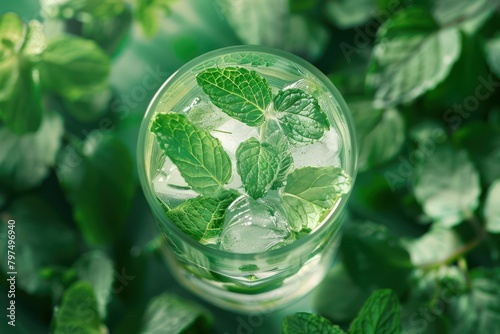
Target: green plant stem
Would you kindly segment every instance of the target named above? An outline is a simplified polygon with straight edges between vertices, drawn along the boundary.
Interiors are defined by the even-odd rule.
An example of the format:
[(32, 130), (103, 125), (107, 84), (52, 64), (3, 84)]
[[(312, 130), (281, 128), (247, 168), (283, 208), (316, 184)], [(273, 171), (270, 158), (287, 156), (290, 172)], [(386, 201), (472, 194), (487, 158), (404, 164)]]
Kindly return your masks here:
[(453, 262), (462, 257), (471, 251), (475, 248), (484, 240), (484, 236), (479, 236), (460, 247), (455, 250), (451, 255), (446, 258), (442, 260), (425, 264), (418, 266), (418, 268), (428, 271), (434, 269), (438, 268), (442, 266), (448, 265)]

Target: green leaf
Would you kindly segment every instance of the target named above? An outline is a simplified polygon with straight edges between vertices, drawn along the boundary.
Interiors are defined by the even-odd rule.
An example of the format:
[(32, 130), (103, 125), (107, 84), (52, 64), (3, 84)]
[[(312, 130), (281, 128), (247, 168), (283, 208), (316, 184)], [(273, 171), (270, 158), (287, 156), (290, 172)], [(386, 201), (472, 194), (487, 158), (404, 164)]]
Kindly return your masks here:
[(401, 149), (405, 141), (405, 126), (404, 121), (401, 115), (397, 110), (393, 109), (382, 110), (373, 108), (372, 101), (367, 99), (360, 99), (352, 101), (349, 105), (354, 119), (356, 129), (356, 133), (359, 145), (358, 164), (360, 170), (366, 170), (382, 164), (391, 160)]
[[(16, 285), (30, 294), (50, 294), (50, 286), (39, 273), (41, 269), (50, 265), (64, 265), (73, 260), (77, 254), (77, 235), (71, 228), (64, 224), (56, 210), (40, 197), (28, 196), (17, 199), (6, 210), (15, 222), (15, 256), (16, 270), (23, 275), (17, 275)], [(2, 246), (0, 252), (1, 257), (7, 260), (7, 250), (13, 250), (7, 248), (8, 240), (7, 236), (8, 230), (7, 220), (2, 218), (0, 238)], [(3, 272), (9, 272), (6, 260), (1, 262)]]
[(327, 319), (315, 314), (307, 313), (303, 312), (299, 312), (288, 316), (283, 319), (282, 324), (282, 333), (285, 334), (339, 334), (346, 333), (339, 327), (334, 325)]
[(349, 323), (354, 319), (363, 305), (370, 295), (367, 291), (356, 285), (349, 276), (342, 263), (337, 263), (329, 272), (320, 285), (314, 290), (313, 301), (314, 308), (322, 315), (338, 323)]
[(341, 252), (344, 265), (350, 276), (357, 285), (367, 289), (376, 288), (389, 288), (399, 293), (403, 292), (406, 288), (408, 284), (408, 279), (413, 269), (409, 253), (401, 244), (399, 239), (390, 232), (387, 228), (382, 225), (376, 224), (369, 222), (347, 224), (344, 229), (344, 235), (340, 247)]
[(210, 102), (201, 101), (187, 111), (188, 118), (193, 124), (202, 128), (209, 131), (214, 130), (222, 126), (225, 122), (229, 120), (229, 117), (211, 104)]
[(239, 53), (234, 53), (222, 56), (223, 62), (228, 63), (234, 63), (238, 65), (250, 65), (256, 67), (262, 66), (269, 67), (275, 64), (278, 59), (274, 56), (270, 54), (264, 54), (248, 52), (237, 52)]
[(272, 96), (271, 89), (266, 80), (254, 71), (250, 71), (244, 68), (238, 67), (226, 67), (224, 68), (210, 68), (199, 73), (196, 77), (197, 83), (208, 96), (212, 102), (224, 112), (230, 116), (250, 126), (257, 126), (263, 123), (267, 106), (270, 104)]
[(202, 195), (211, 196), (215, 196), (222, 190), (224, 185), (229, 181), (232, 171), (230, 158), (224, 150), (219, 140), (213, 137), (209, 132), (198, 127), (189, 122), (186, 116), (182, 114), (171, 113), (157, 115), (152, 126), (151, 131), (156, 134), (160, 146), (166, 154), (178, 168), (181, 174), (185, 180), (194, 190)]
[(167, 328), (169, 333), (175, 334), (184, 333), (209, 333), (209, 329), (211, 325), (212, 321), (210, 314), (205, 310), (199, 306), (191, 302), (170, 294), (166, 293), (156, 297), (149, 303), (143, 319), (143, 326), (140, 334), (156, 334), (165, 333)]
[(500, 233), (500, 207), (499, 203), (500, 195), (500, 179), (497, 179), (490, 187), (486, 199), (484, 209), (484, 215), (486, 222), (486, 230), (492, 233)]
[[(312, 19), (308, 16), (300, 14), (292, 14), (291, 11), (289, 0), (280, 0), (268, 1), (264, 0), (242, 1), (236, 3), (234, 0), (217, 0), (218, 9), (243, 43), (249, 45), (263, 45), (287, 50), (287, 51), (304, 56), (312, 60), (319, 58), (323, 53), (328, 41), (328, 31), (318, 20)], [(300, 2), (304, 5), (304, 0)]]
[(64, 36), (48, 41), (48, 45), (42, 56), (42, 62), (40, 68), (40, 75), (43, 87), (70, 99), (76, 99), (86, 93), (98, 91), (106, 85), (110, 71), (110, 61), (108, 57), (95, 42), (76, 37)]
[(73, 215), (84, 237), (89, 244), (104, 244), (120, 236), (124, 225), (127, 219), (131, 203), (135, 190), (135, 185), (133, 171), (133, 162), (127, 149), (121, 141), (109, 135), (105, 135), (100, 131), (95, 131), (88, 135), (80, 152), (71, 146), (66, 147), (58, 161), (58, 178), (73, 209)]
[(349, 193), (351, 186), (351, 179), (341, 168), (333, 167), (303, 167), (305, 168), (296, 169), (288, 175), (286, 184), (283, 190), (281, 199), (289, 222), (294, 231), (299, 231), (304, 228), (314, 229), (330, 211), (341, 196)]
[(49, 112), (46, 116), (41, 126), (37, 132), (19, 137), (4, 127), (0, 127), (0, 161), (0, 181), (16, 189), (22, 190), (38, 186), (47, 176), (49, 172), (49, 167), (53, 165), (56, 159), (64, 129), (61, 117), (57, 114)]
[(135, 0), (136, 3), (135, 12), (134, 14), (137, 21), (140, 25), (144, 33), (148, 37), (153, 37), (158, 31), (160, 26), (161, 18), (169, 14), (170, 14), (170, 6), (176, 0)]
[(440, 28), (428, 12), (418, 7), (412, 7), (398, 13), (382, 25), (378, 31), (376, 44), (372, 54), (372, 59), (367, 79), (368, 85), (375, 89), (375, 107), (386, 107), (409, 102), (420, 96), (427, 91), (432, 89), (447, 77), (453, 65), (459, 57), (461, 49), (461, 42), (459, 30), (452, 28)]
[(470, 271), (471, 285), (471, 290), (467, 293), (463, 294), (453, 301), (450, 306), (451, 332), (456, 333), (489, 333), (496, 334), (500, 333), (500, 268), (480, 268)]
[(458, 25), (463, 31), (470, 33), (476, 33), (482, 26), (485, 22), (495, 11), (495, 0), (478, 0), (474, 1), (462, 0), (431, 0), (432, 8), (432, 13), (437, 22), (442, 26)]
[(111, 89), (104, 89), (97, 92), (92, 92), (83, 94), (77, 100), (64, 99), (63, 104), (68, 113), (80, 122), (89, 122), (97, 120), (101, 117), (102, 118), (107, 111), (112, 97)]
[(460, 146), (466, 148), (469, 154), (474, 161), (481, 175), (482, 181), (487, 185), (491, 184), (494, 180), (500, 178), (500, 168), (498, 168), (500, 161), (500, 129), (491, 125), (480, 122), (475, 122), (462, 127), (455, 132), (453, 138), (456, 143)]
[(290, 149), (290, 145), (286, 137), (281, 130), (278, 124), (275, 120), (267, 120), (266, 122), (261, 130), (261, 136), (263, 136), (263, 140), (267, 143), (271, 144), (277, 152), (277, 155), (279, 159), (279, 169), (275, 180), (270, 189), (277, 189), (283, 186), (285, 180), (288, 174), (293, 168), (293, 158)]
[(437, 223), (444, 227), (452, 227), (471, 217), (478, 206), (481, 189), (479, 182), (479, 176), (467, 153), (463, 150), (457, 150), (449, 146), (442, 146), (436, 146), (435, 151), (428, 155), (422, 163), (416, 167), (415, 171), (414, 188), (415, 195), (417, 199), (422, 206), (425, 213)]
[(374, 292), (364, 305), (356, 319), (350, 325), (349, 333), (354, 334), (376, 334), (378, 333), (397, 334), (401, 333), (399, 301), (397, 295), (392, 291), (387, 289), (385, 290), (379, 290)]
[(327, 116), (321, 109), (316, 99), (312, 96), (300, 89), (291, 88), (284, 91), (279, 91), (274, 98), (274, 102), (275, 116), (284, 133), (292, 142), (305, 143), (309, 143), (313, 141), (321, 139), (330, 126)]
[(494, 72), (497, 77), (500, 77), (500, 33), (497, 33), (494, 38), (490, 39), (486, 44), (485, 50), (486, 54), (486, 59), (490, 68)]
[(241, 178), (243, 184), (248, 195), (256, 199), (264, 197), (276, 179), (280, 168), (280, 158), (274, 146), (265, 142), (261, 143), (255, 138), (251, 137), (239, 145), (236, 151), (237, 167), (237, 171)]
[(21, 51), (23, 55), (29, 57), (35, 62), (39, 59), (35, 57), (40, 55), (46, 48), (47, 44), (42, 24), (39, 21), (31, 20), (28, 25), (25, 41)]
[(325, 5), (325, 11), (329, 19), (335, 24), (342, 29), (346, 29), (362, 25), (370, 19), (375, 19), (374, 14), (377, 8), (375, 1), (367, 0), (328, 0)]
[(228, 192), (219, 198), (205, 197), (200, 196), (190, 199), (173, 209), (166, 211), (166, 214), (170, 220), (186, 234), (203, 244), (217, 244), (223, 226), (226, 208), (240, 195), (235, 192)]
[(0, 41), (2, 41), (1, 47), (6, 47), (10, 48), (14, 50), (19, 49), (24, 41), (26, 30), (25, 32), (25, 27), (22, 21), (17, 14), (10, 12), (5, 14), (0, 17)]
[(236, 34), (244, 44), (253, 45), (263, 45), (275, 47), (279, 47), (283, 45), (285, 37), (287, 34), (287, 21), (289, 13), (289, 0), (280, 0), (270, 1), (264, 0), (244, 1), (236, 3), (231, 0), (217, 0), (217, 4), (221, 13), (222, 13)]
[(105, 326), (101, 323), (98, 312), (96, 297), (91, 284), (84, 282), (77, 282), (72, 285), (65, 293), (60, 307), (54, 315), (55, 321), (55, 327), (54, 334), (64, 334), (71, 332), (77, 331), (82, 334), (101, 334), (107, 332)]
[(98, 310), (101, 319), (105, 319), (107, 312), (107, 305), (110, 301), (112, 286), (114, 279), (114, 270), (113, 263), (106, 254), (100, 251), (94, 251), (82, 255), (75, 264), (75, 267), (79, 280), (87, 282), (91, 284), (95, 293)]
[(418, 266), (424, 266), (430, 264), (434, 264), (443, 261), (456, 252), (462, 244), (459, 236), (455, 231), (437, 226), (431, 229), (431, 230), (420, 237), (406, 242), (406, 247), (410, 253), (413, 265)]

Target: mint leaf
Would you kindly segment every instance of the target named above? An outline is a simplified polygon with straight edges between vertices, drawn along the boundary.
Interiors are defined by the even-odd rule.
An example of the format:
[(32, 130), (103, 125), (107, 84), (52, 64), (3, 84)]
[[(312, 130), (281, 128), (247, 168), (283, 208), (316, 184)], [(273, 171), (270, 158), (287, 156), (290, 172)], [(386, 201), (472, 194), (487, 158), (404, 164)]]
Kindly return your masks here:
[(167, 293), (164, 293), (152, 299), (147, 308), (143, 318), (143, 325), (140, 334), (154, 334), (165, 333), (168, 328), (168, 333), (208, 333), (212, 322), (212, 318), (206, 310), (195, 304), (189, 301)]
[(241, 177), (242, 182), (248, 195), (256, 199), (264, 197), (276, 179), (280, 165), (280, 160), (276, 149), (270, 144), (265, 142), (261, 143), (256, 139), (252, 137), (241, 143), (236, 150), (237, 168), (238, 173)]
[(160, 146), (166, 154), (178, 168), (185, 181), (197, 192), (202, 195), (209, 196), (215, 196), (222, 190), (224, 185), (229, 181), (232, 171), (230, 158), (224, 150), (219, 140), (215, 138), (208, 132), (190, 123), (186, 116), (182, 114), (172, 113), (157, 115), (152, 125), (151, 131), (156, 134)]
[(376, 2), (369, 0), (328, 0), (325, 4), (325, 11), (328, 18), (335, 24), (342, 29), (346, 29), (362, 25), (370, 19), (377, 8)]
[(175, 0), (136, 0), (135, 17), (137, 21), (141, 27), (144, 33), (148, 37), (153, 37), (158, 31), (160, 26), (161, 18), (169, 14), (170, 14), (170, 7)]
[(349, 333), (354, 334), (376, 334), (378, 333), (397, 334), (401, 333), (400, 316), (400, 311), (399, 302), (397, 296), (393, 291), (387, 289), (385, 290), (379, 290), (374, 292), (364, 305), (356, 319), (350, 325)]
[(100, 251), (94, 251), (82, 255), (75, 264), (74, 266), (76, 270), (79, 280), (87, 282), (91, 284), (95, 293), (98, 310), (101, 319), (105, 319), (107, 312), (107, 305), (110, 300), (113, 281), (114, 283), (114, 270), (113, 263), (106, 254)]
[(35, 56), (42, 52), (45, 46), (43, 33), (39, 22), (32, 21), (27, 28), (16, 14), (8, 13), (0, 18), (0, 118), (11, 131), (19, 135), (35, 132), (41, 126), (44, 110), (42, 103), (38, 69), (31, 61), (31, 56)]
[(491, 39), (487, 42), (485, 50), (486, 52), (486, 57), (488, 64), (491, 69), (496, 75), (498, 77), (500, 77), (500, 33), (497, 33), (494, 38)]
[(313, 299), (313, 306), (319, 313), (337, 323), (349, 323), (355, 318), (370, 294), (360, 287), (355, 284), (348, 274), (342, 262), (337, 262), (329, 272), (319, 286), (314, 290)]
[(95, 42), (76, 37), (63, 36), (49, 41), (46, 49), (42, 55), (42, 60), (40, 68), (40, 75), (43, 87), (70, 99), (76, 99), (86, 93), (98, 91), (106, 85), (110, 71), (110, 61), (108, 57)]
[(240, 195), (235, 192), (228, 192), (219, 198), (205, 197), (200, 196), (186, 201), (177, 207), (173, 209), (166, 211), (166, 214), (170, 220), (186, 234), (203, 244), (217, 244), (224, 222), (226, 208)]
[(244, 68), (238, 67), (226, 67), (224, 68), (210, 68), (198, 74), (196, 78), (198, 84), (209, 97), (213, 104), (220, 108), (230, 116), (250, 126), (257, 126), (263, 123), (267, 106), (270, 104), (272, 96), (271, 89), (266, 80), (254, 71), (250, 71)]
[(345, 333), (341, 328), (337, 326), (332, 324), (329, 320), (320, 316), (316, 314), (307, 313), (303, 312), (299, 312), (288, 316), (283, 319), (282, 324), (282, 333), (285, 334), (340, 334)]
[(449, 307), (450, 311), (450, 332), (471, 333), (498, 333), (500, 326), (500, 269), (498, 268), (483, 268), (475, 269), (470, 272), (471, 285), (470, 290), (454, 299)]
[[(11, 131), (19, 135), (23, 135), (37, 131), (41, 125), (44, 112), (41, 97), (41, 90), (38, 73), (38, 70), (32, 67), (28, 62), (12, 61), (7, 60), (7, 66), (12, 66), (10, 73), (1, 73), (0, 80), (6, 80), (10, 85), (10, 95), (4, 101), (0, 101), (0, 118)], [(0, 71), (4, 71), (2, 70), (3, 61), (0, 65)], [(5, 74), (8, 78), (1, 78)], [(0, 82), (0, 90), (2, 90)]]
[(327, 116), (321, 109), (316, 99), (307, 93), (299, 89), (292, 88), (284, 91), (280, 91), (274, 98), (274, 103), (275, 115), (284, 133), (292, 142), (307, 143), (321, 139), (330, 126)]
[(269, 54), (264, 54), (248, 52), (249, 53), (243, 52), (238, 52), (240, 53), (225, 55), (222, 60), (226, 63), (234, 63), (238, 65), (250, 65), (256, 67), (263, 66), (268, 67), (273, 65), (277, 62), (277, 58)]
[(2, 43), (1, 47), (7, 47), (13, 49), (17, 49), (21, 46), (24, 41), (25, 35), (25, 27), (22, 21), (17, 14), (12, 12), (4, 14), (0, 18), (0, 39)]
[(486, 222), (486, 230), (492, 233), (500, 233), (500, 206), (498, 205), (498, 201), (500, 198), (500, 179), (498, 179), (489, 188), (485, 203), (484, 210), (484, 215)]
[(390, 232), (385, 226), (368, 222), (362, 223), (351, 223), (346, 225), (340, 247), (345, 267), (353, 281), (359, 286), (369, 288), (389, 288), (394, 290), (399, 293), (404, 291), (408, 285), (408, 280), (413, 268), (408, 251), (402, 245), (399, 239)]
[(431, 155), (427, 156), (423, 163), (416, 167), (414, 185), (415, 196), (422, 206), (425, 213), (437, 223), (445, 227), (451, 227), (456, 225), (471, 216), (478, 206), (481, 190), (479, 182), (479, 176), (467, 153), (463, 150), (457, 150), (449, 146), (437, 146), (435, 150)]
[(96, 297), (91, 284), (86, 282), (75, 282), (64, 294), (60, 307), (54, 315), (55, 323), (55, 327), (54, 334), (63, 334), (77, 330), (79, 333), (90, 334), (101, 334), (107, 332), (105, 326), (101, 323), (98, 312)]
[(453, 254), (462, 246), (462, 242), (458, 234), (454, 230), (443, 228), (439, 226), (434, 226), (432, 229), (420, 237), (416, 239), (406, 242), (406, 247), (410, 254), (413, 265), (418, 266), (437, 263), (446, 259)]
[(288, 220), (293, 230), (299, 231), (303, 228), (314, 229), (329, 212), (340, 197), (348, 193), (351, 187), (351, 179), (341, 168), (333, 167), (306, 167), (297, 169), (288, 175), (286, 185), (283, 189), (281, 200), (286, 212)]
[(487, 19), (491, 17), (495, 10), (495, 5), (494, 0), (478, 0), (474, 1), (462, 0), (431, 0), (432, 13), (437, 22), (442, 26), (456, 25), (465, 32), (474, 34), (483, 26)]
[(59, 180), (68, 200), (72, 206), (74, 219), (78, 225), (83, 236), (89, 244), (105, 244), (121, 235), (121, 231), (128, 217), (131, 203), (135, 190), (133, 162), (126, 146), (118, 139), (109, 135), (103, 135), (102, 131), (97, 130), (88, 135), (81, 149), (70, 146), (64, 149), (58, 161), (57, 172)]
[(59, 114), (52, 113), (48, 113), (39, 129), (34, 133), (21, 136), (18, 136), (5, 127), (0, 127), (0, 162), (0, 182), (13, 188), (21, 190), (36, 187), (48, 176), (51, 167), (55, 162), (57, 153), (61, 144), (61, 140), (64, 130), (62, 118)]
[[(52, 207), (43, 198), (36, 196), (24, 196), (16, 199), (6, 210), (16, 221), (15, 231), (16, 235), (15, 243), (16, 270), (24, 274), (18, 276), (16, 282), (17, 287), (31, 294), (39, 294), (50, 295), (51, 291), (50, 282), (43, 279), (39, 273), (42, 268), (53, 265), (62, 265), (73, 262), (78, 253), (78, 237), (74, 230), (63, 221), (58, 212), (61, 209)], [(7, 259), (8, 243), (8, 226), (6, 217), (2, 216), (0, 227), (0, 255)], [(10, 272), (7, 261), (1, 261), (0, 266), (4, 272)]]
[(353, 116), (356, 127), (356, 133), (359, 145), (358, 164), (360, 170), (366, 170), (382, 164), (392, 159), (401, 149), (405, 141), (405, 126), (403, 118), (397, 110), (393, 109), (382, 110), (373, 108), (371, 99), (357, 99), (359, 100), (350, 101), (349, 106)]
[[(373, 52), (367, 80), (368, 85), (375, 89), (375, 107), (386, 107), (411, 101), (433, 88), (447, 77), (453, 65), (458, 59), (461, 49), (461, 42), (459, 30), (452, 28), (440, 28), (428, 11), (418, 7), (411, 7), (396, 14), (382, 25), (377, 34), (377, 40)], [(417, 76), (415, 73), (415, 68), (420, 68)]]
[(263, 133), (263, 140), (273, 146), (277, 152), (277, 155), (279, 159), (279, 169), (275, 180), (270, 189), (277, 189), (283, 186), (286, 177), (293, 167), (293, 158), (290, 149), (290, 145), (286, 137), (285, 137), (278, 124), (275, 120), (267, 120), (262, 129), (261, 130), (261, 137)]

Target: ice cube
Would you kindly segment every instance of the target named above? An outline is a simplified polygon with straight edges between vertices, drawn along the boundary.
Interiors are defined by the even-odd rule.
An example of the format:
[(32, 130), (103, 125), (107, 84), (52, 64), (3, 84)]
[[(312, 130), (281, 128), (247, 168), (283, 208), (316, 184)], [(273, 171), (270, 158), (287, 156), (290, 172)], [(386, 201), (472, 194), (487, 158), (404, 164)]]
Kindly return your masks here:
[(309, 145), (296, 147), (291, 146), (291, 151), (295, 168), (301, 168), (307, 166), (321, 167), (328, 166), (340, 166), (340, 160), (339, 155), (342, 143), (338, 132), (333, 127), (328, 131), (327, 131), (322, 139)]
[(261, 199), (255, 200), (247, 196), (241, 197), (228, 208), (225, 215), (225, 220), (223, 230), (221, 236), (221, 249), (229, 252), (242, 254), (247, 253), (260, 253), (272, 249), (278, 248), (286, 244), (291, 233), (281, 206), (277, 201), (270, 199)]
[(189, 199), (198, 196), (196, 192), (192, 190), (181, 175), (176, 165), (167, 157), (162, 167), (155, 176), (153, 183), (154, 189), (159, 199), (170, 209), (171, 209), (179, 205), (183, 202)]
[(245, 124), (234, 119), (230, 118), (222, 125), (215, 130), (210, 131), (212, 135), (220, 140), (223, 147), (230, 157), (232, 164), (232, 171), (233, 173), (232, 178), (228, 184), (227, 188), (238, 189), (242, 189), (242, 184), (241, 179), (237, 173), (236, 164), (236, 151), (240, 143), (252, 137), (258, 137), (258, 132), (256, 127), (250, 127)]

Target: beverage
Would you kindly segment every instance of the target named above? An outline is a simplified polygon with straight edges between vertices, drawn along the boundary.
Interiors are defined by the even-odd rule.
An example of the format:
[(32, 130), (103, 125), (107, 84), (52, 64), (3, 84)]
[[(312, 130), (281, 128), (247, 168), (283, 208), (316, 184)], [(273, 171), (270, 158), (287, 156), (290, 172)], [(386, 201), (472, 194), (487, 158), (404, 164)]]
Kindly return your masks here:
[(166, 254), (175, 274), (187, 287), (218, 305), (245, 310), (272, 308), (301, 296), (321, 280), (334, 253), (343, 210), (355, 171), (355, 143), (350, 116), (343, 100), (327, 78), (309, 64), (287, 53), (255, 46), (222, 49), (205, 55), (187, 64), (167, 81), (156, 96), (149, 108), (141, 129), (139, 148), (139, 167), (142, 185), (167, 243)]

